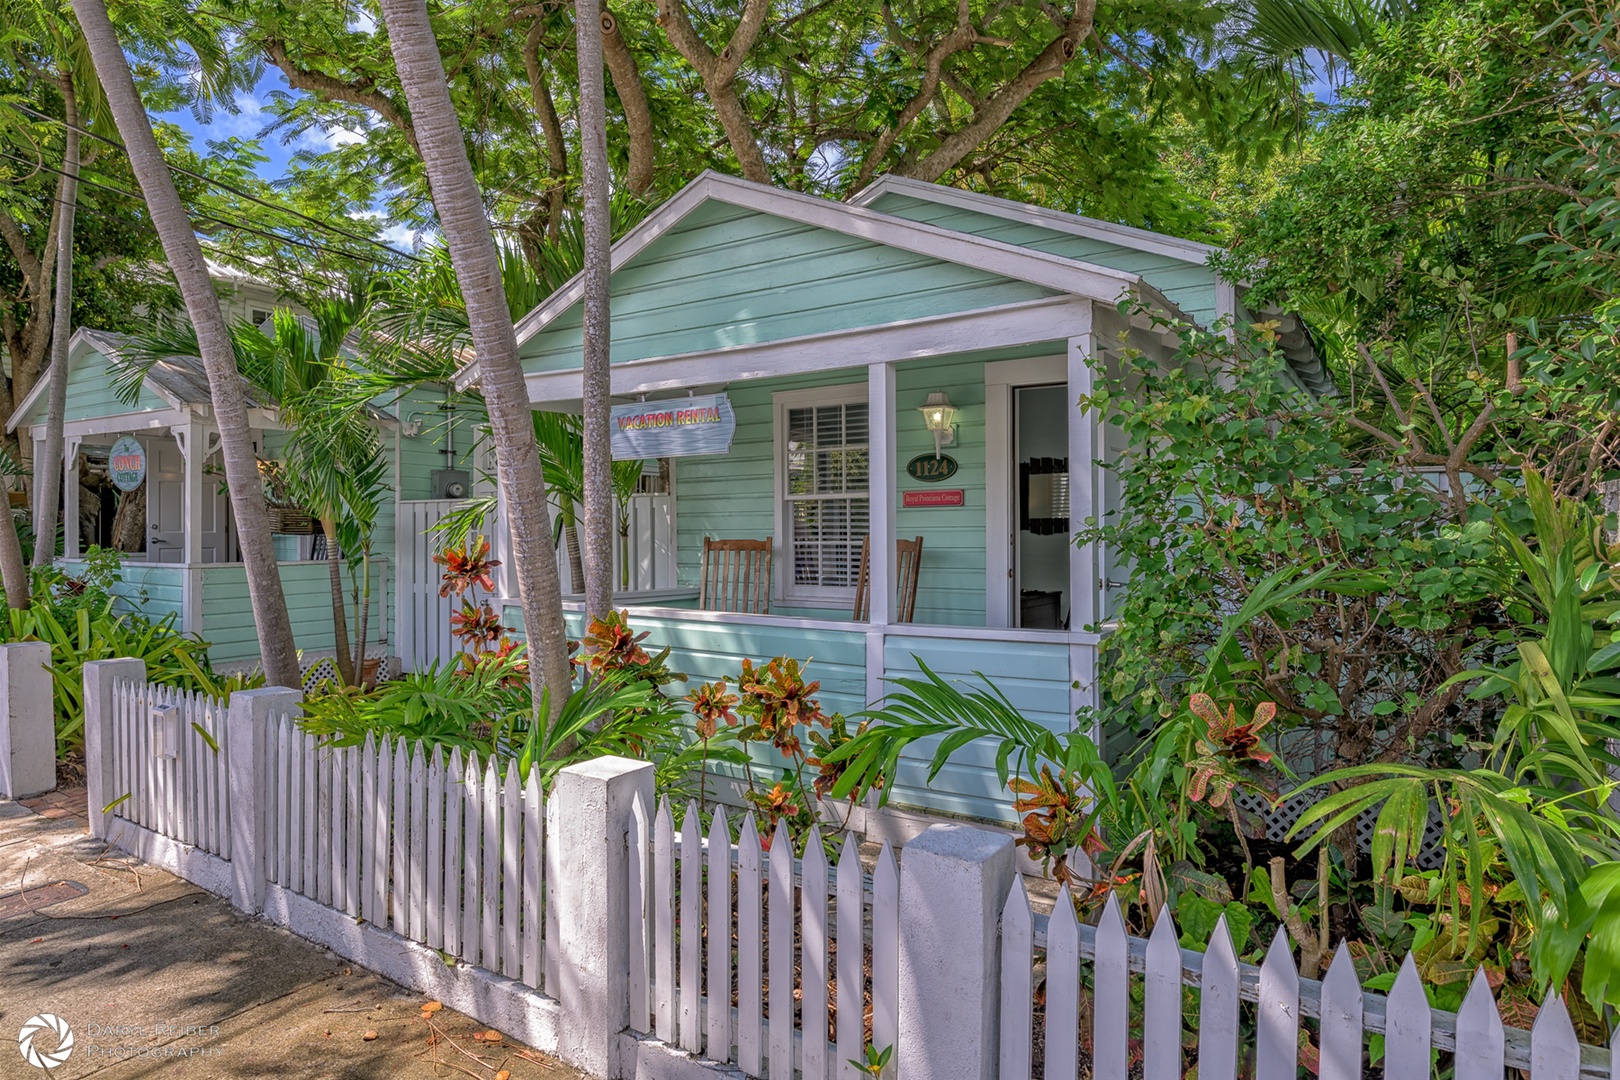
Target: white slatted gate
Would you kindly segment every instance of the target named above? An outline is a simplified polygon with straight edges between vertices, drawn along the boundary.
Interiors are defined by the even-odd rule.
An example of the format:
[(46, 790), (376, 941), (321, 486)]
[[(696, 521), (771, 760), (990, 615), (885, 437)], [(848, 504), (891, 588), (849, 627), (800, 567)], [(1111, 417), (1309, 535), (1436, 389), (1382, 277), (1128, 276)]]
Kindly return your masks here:
[(442, 546), (442, 536), (432, 529), (461, 503), (457, 500), (404, 500), (399, 503), (400, 516), (398, 538), (398, 631), (399, 653), (407, 670), (420, 671), (434, 663), (446, 664), (454, 660), (461, 649), (451, 634), (450, 615), (460, 607), (457, 599), (439, 597), (442, 569), (432, 561)]

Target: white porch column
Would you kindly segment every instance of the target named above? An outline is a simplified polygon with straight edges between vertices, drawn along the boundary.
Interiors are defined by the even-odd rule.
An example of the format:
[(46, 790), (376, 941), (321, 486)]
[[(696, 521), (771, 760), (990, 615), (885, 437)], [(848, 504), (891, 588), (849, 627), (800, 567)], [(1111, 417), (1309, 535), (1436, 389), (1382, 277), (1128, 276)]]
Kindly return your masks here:
[(183, 519), (182, 550), (183, 554), (181, 628), (185, 632), (202, 633), (202, 598), (200, 565), (202, 561), (202, 523), (204, 488), (203, 468), (208, 452), (207, 432), (203, 424), (193, 415), (188, 415), (186, 422), (172, 429), (183, 455)]
[(78, 457), (82, 439), (74, 436), (64, 438), (63, 459), (63, 495), (62, 499), (64, 538), (64, 558), (75, 559), (80, 556), (79, 514), (80, 504)]
[(897, 433), (895, 370), (889, 363), (875, 363), (868, 367), (869, 447), (869, 519), (870, 553), (868, 589), (869, 605), (866, 657), (866, 685), (869, 704), (883, 695), (884, 636), (891, 619), (895, 601), (894, 584), (896, 571)]
[[(1094, 414), (1080, 410), (1076, 403), (1080, 397), (1091, 394), (1093, 383), (1091, 359), (1096, 354), (1092, 307), (1081, 311), (1079, 332), (1067, 341), (1067, 379), (1071, 418), (1068, 442), (1070, 490), (1070, 528), (1076, 531), (1085, 526), (1087, 519), (1101, 515), (1098, 462), (1101, 458), (1100, 426)], [(1095, 545), (1074, 545), (1070, 544), (1070, 629), (1081, 630), (1096, 623), (1099, 618), (1102, 583), (1099, 576), (1100, 565)]]
[[(29, 505), (30, 518), (34, 523), (37, 535), (40, 515), (41, 479), (36, 475), (35, 482), (29, 485), (30, 500)], [(31, 440), (32, 456), (28, 464), (32, 467), (37, 467), (38, 462), (43, 459), (45, 441), (43, 436), (36, 435)]]

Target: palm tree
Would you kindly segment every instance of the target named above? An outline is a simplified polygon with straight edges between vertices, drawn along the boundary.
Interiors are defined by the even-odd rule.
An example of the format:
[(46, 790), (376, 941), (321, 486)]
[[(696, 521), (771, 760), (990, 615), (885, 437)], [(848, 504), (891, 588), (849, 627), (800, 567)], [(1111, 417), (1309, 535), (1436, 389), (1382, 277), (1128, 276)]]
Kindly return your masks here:
[(232, 509), (239, 532), (245, 574), (266, 676), (272, 685), (300, 686), (300, 668), (271, 536), (263, 488), (252, 443), (245, 400), (230, 338), (196, 234), (175, 188), (103, 0), (74, 0), (73, 6), (115, 121), (195, 330), (208, 379)]
[(448, 89), (444, 68), (423, 0), (382, 0), (381, 8), (397, 72), (409, 106), (425, 171), (464, 303), (494, 437), (499, 481), (505, 494), (515, 567), (530, 649), (538, 662), (531, 665), (537, 707), (544, 687), (551, 686), (553, 709), (560, 709), (572, 678), (562, 615), (559, 576), (550, 547), (551, 531), (545, 481), (535, 445), (531, 412), (508, 305), (502, 285), (501, 263)]
[(606, 116), (602, 71), (601, 0), (575, 0), (579, 81), (578, 97), (581, 149), (584, 248), (582, 373), (583, 385), (583, 474), (585, 605), (587, 620), (611, 611), (613, 588), (612, 544), (614, 509), (610, 430), (611, 397), (610, 374), (610, 256), (609, 177), (606, 150)]

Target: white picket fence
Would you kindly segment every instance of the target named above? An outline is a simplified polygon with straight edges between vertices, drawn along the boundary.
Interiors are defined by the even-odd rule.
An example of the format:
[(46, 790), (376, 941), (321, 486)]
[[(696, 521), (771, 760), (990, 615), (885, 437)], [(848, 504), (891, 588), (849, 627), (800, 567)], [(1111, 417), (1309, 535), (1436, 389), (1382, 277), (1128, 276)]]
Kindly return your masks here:
[[(1183, 949), (1168, 910), (1159, 917), (1148, 940), (1128, 936), (1116, 899), (1111, 895), (1096, 927), (1079, 924), (1066, 886), (1061, 889), (1049, 920), (1034, 917), (1021, 878), (1015, 878), (1002, 917), (1000, 1077), (1031, 1077), (1032, 1011), (1036, 949), (1045, 952), (1044, 1080), (1073, 1080), (1080, 1062), (1082, 995), (1089, 992), (1091, 1075), (1127, 1077), (1137, 1056), (1144, 1077), (1178, 1077), (1195, 1064), (1199, 1080), (1235, 1080), (1240, 1074), (1260, 1080), (1291, 1080), (1300, 1075), (1302, 1030), (1317, 1049), (1321, 1080), (1356, 1080), (1363, 1075), (1363, 1049), (1369, 1036), (1383, 1035), (1382, 1075), (1390, 1080), (1431, 1076), (1431, 1050), (1452, 1054), (1453, 1080), (1503, 1080), (1505, 1068), (1527, 1069), (1532, 1080), (1573, 1080), (1614, 1075), (1612, 1051), (1580, 1044), (1562, 998), (1544, 1003), (1530, 1032), (1504, 1027), (1485, 972), (1477, 972), (1458, 1014), (1431, 1009), (1411, 955), (1406, 956), (1389, 996), (1364, 991), (1342, 942), (1323, 981), (1300, 978), (1285, 931), (1278, 930), (1260, 967), (1239, 962), (1224, 916), (1219, 919), (1204, 952)], [(1184, 1029), (1189, 1017), (1186, 988), (1197, 988), (1195, 1052), (1183, 1055)], [(1132, 980), (1140, 972), (1142, 991), (1140, 1014), (1133, 1017)], [(1133, 1054), (1132, 1018), (1140, 1021), (1140, 1055)], [(1244, 1014), (1253, 1019), (1252, 1038), (1245, 1038)]]
[[(645, 806), (637, 803), (630, 832), (631, 1029), (718, 1062), (733, 1063), (749, 1077), (857, 1078), (867, 1045), (894, 1046), (898, 1028), (899, 873), (892, 849), (885, 845), (868, 887), (854, 837), (847, 835), (831, 873), (819, 828), (810, 830), (801, 860), (785, 825), (779, 822), (768, 851), (762, 845), (752, 812), (744, 818), (738, 843), (731, 843), (726, 809), (715, 808), (706, 842), (697, 805), (688, 804), (678, 833), (666, 798), (649, 826)], [(864, 1015), (868, 989), (872, 1000), (872, 1040), (867, 1042)], [(836, 1031), (829, 1032), (829, 1017), (836, 1009)]]
[(542, 904), (546, 813), (535, 773), (521, 785), (514, 766), (502, 779), (493, 762), (436, 747), (428, 754), (420, 744), (368, 736), (364, 746), (326, 747), (284, 715), (271, 722), (264, 806), (270, 810), (266, 851), (268, 880), (316, 901), (495, 973), (542, 988), (546, 933)]
[(754, 1078), (832, 1080), (855, 1077), (869, 1047), (895, 1051), (887, 1077), (1056, 1080), (1179, 1077), (1196, 1065), (1198, 1080), (1289, 1080), (1302, 1074), (1302, 1035), (1317, 1049), (1322, 1080), (1361, 1078), (1369, 1038), (1384, 1037), (1383, 1077), (1429, 1077), (1433, 1050), (1457, 1080), (1501, 1080), (1511, 1068), (1535, 1080), (1592, 1080), (1620, 1076), (1612, 1050), (1580, 1045), (1562, 1000), (1545, 1001), (1530, 1032), (1504, 1027), (1486, 977), (1477, 975), (1458, 1014), (1430, 1009), (1410, 957), (1387, 996), (1364, 990), (1343, 947), (1322, 982), (1300, 978), (1282, 931), (1258, 968), (1241, 962), (1222, 920), (1204, 952), (1181, 949), (1172, 917), (1162, 914), (1148, 939), (1131, 937), (1112, 897), (1096, 926), (1081, 925), (1065, 887), (1048, 917), (1032, 910), (1006, 834), (937, 824), (897, 854), (885, 846), (868, 879), (853, 837), (845, 836), (830, 861), (819, 829), (806, 836), (801, 859), (784, 825), (765, 844), (749, 814), (733, 844), (726, 809), (716, 808), (706, 835), (697, 806), (687, 805), (678, 829), (667, 799), (651, 812), (652, 767), (612, 758), (564, 769), (551, 798), (498, 763), (388, 739), (340, 749), (322, 745), (288, 717), (297, 695), (280, 689), (248, 692), (226, 704), (129, 679), (130, 660), (86, 664), (87, 769), (92, 803), (112, 803), (123, 833), (92, 808), (93, 830), (359, 961), (604, 1075), (662, 1075), (678, 1051)]
[[(230, 807), (227, 752), (224, 742), (225, 703), (201, 695), (155, 684), (118, 680), (115, 684), (110, 729), (114, 789), (120, 799), (112, 814), (220, 857), (230, 859)], [(179, 745), (163, 747), (154, 744), (168, 735), (178, 735)], [(169, 708), (179, 714), (167, 720), (158, 719)], [(160, 724), (167, 724), (167, 731), (160, 734)]]

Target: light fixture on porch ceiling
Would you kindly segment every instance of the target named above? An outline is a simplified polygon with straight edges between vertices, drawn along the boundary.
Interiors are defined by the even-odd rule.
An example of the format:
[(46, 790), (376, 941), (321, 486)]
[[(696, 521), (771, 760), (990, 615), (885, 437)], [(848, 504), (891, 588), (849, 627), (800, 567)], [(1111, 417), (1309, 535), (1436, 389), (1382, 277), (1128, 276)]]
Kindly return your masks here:
[(954, 444), (955, 439), (954, 424), (957, 408), (951, 404), (945, 392), (931, 392), (925, 402), (918, 411), (922, 413), (926, 429), (934, 435), (935, 459), (940, 458), (942, 446)]

